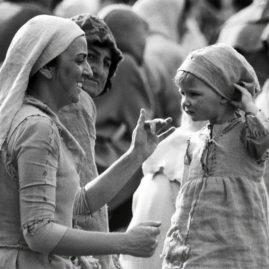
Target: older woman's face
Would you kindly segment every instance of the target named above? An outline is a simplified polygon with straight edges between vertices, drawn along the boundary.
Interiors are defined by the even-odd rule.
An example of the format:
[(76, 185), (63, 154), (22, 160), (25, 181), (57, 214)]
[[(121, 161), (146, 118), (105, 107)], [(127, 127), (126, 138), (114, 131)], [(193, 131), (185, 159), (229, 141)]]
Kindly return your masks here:
[(79, 101), (79, 96), (84, 81), (84, 77), (87, 76), (92, 77), (93, 73), (87, 61), (87, 43), (85, 38), (86, 37), (82, 36), (75, 39), (70, 45), (58, 58), (57, 65), (55, 69), (55, 73), (53, 78), (55, 94), (54, 98), (56, 98), (55, 102), (59, 108), (63, 106), (67, 105), (71, 103), (75, 103)]

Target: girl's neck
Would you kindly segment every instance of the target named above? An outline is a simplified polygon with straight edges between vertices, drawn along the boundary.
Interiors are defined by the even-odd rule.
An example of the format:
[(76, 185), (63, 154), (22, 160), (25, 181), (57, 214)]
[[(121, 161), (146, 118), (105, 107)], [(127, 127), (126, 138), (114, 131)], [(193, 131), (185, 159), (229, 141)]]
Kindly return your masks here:
[(224, 124), (231, 121), (237, 117), (237, 115), (236, 111), (232, 110), (234, 111), (229, 112), (231, 113), (227, 113), (222, 117), (217, 119), (211, 120), (209, 120), (209, 122), (211, 125), (220, 124), (218, 125)]

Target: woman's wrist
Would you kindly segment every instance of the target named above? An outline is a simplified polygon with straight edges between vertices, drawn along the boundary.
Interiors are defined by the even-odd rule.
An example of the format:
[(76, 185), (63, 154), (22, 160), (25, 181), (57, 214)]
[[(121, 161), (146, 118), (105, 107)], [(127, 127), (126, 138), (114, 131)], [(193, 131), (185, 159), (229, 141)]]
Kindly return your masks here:
[(127, 154), (131, 156), (137, 164), (142, 165), (143, 162), (147, 159), (146, 154), (144, 151), (144, 149), (140, 149), (136, 147), (132, 146), (130, 146), (130, 147), (126, 153)]
[(114, 233), (109, 233), (114, 236), (114, 240), (113, 241), (114, 243), (113, 250), (112, 252), (119, 255), (120, 254), (128, 254), (128, 247), (126, 243), (127, 239), (127, 237), (126, 239), (127, 234), (122, 232), (112, 232)]

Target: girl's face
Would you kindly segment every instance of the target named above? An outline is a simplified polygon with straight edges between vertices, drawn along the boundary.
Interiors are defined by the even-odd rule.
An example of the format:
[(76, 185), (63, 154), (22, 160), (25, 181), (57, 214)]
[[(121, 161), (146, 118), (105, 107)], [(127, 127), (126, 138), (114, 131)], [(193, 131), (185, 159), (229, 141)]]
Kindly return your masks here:
[(216, 92), (210, 87), (201, 80), (190, 74), (188, 74), (186, 79), (183, 79), (183, 81), (180, 81), (180, 92), (182, 96), (182, 109), (191, 117), (193, 121), (204, 121), (208, 120), (212, 123), (221, 123), (223, 119), (225, 108), (226, 106), (223, 105), (223, 98)]
[(53, 79), (55, 87), (54, 86), (55, 91), (54, 95), (55, 101), (57, 104), (58, 108), (69, 104), (74, 103), (79, 101), (79, 96), (84, 81), (84, 77), (87, 76), (91, 77), (93, 75), (90, 67), (87, 61), (87, 45), (85, 37), (82, 36), (75, 39), (71, 44), (58, 58), (57, 64), (55, 68)]

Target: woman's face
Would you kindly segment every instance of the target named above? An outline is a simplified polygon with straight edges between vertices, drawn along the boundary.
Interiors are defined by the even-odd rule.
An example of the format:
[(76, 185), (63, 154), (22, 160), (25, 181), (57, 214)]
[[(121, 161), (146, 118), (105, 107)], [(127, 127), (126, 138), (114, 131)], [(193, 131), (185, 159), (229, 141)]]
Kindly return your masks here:
[(57, 64), (55, 68), (55, 72), (53, 78), (54, 91), (54, 96), (56, 104), (60, 108), (71, 103), (75, 103), (79, 101), (80, 90), (81, 91), (85, 76), (93, 76), (92, 71), (87, 61), (87, 43), (85, 38), (86, 37), (82, 36), (75, 39), (70, 45), (58, 58)]
[(97, 45), (90, 45), (88, 49), (88, 63), (89, 63), (91, 67), (93, 72), (93, 76), (92, 77), (86, 76), (83, 85), (83, 90), (87, 92), (91, 97), (95, 97), (101, 94), (104, 90), (108, 77), (111, 65), (112, 59), (111, 51), (110, 48), (106, 47), (101, 47)]

